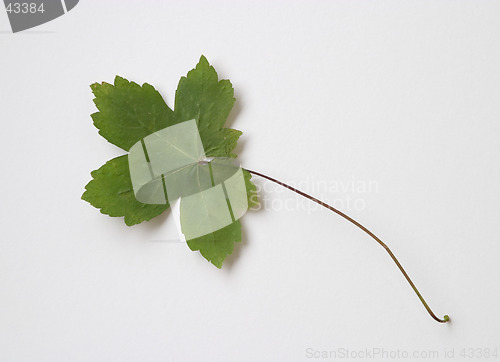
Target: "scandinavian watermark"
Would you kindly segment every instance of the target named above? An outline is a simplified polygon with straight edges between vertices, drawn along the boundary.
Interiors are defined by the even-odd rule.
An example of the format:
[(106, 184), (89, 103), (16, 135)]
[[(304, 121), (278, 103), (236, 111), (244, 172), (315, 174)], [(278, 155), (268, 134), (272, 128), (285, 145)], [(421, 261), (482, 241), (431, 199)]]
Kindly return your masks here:
[[(307, 193), (336, 208), (343, 211), (364, 211), (367, 207), (367, 201), (365, 196), (368, 194), (378, 193), (380, 189), (379, 183), (375, 180), (365, 180), (359, 179), (353, 176), (346, 180), (317, 180), (313, 177), (308, 176), (298, 182), (289, 182), (288, 184), (293, 187)], [(294, 194), (279, 185), (267, 182), (256, 185), (259, 204), (251, 209), (252, 210), (292, 211), (299, 210), (310, 214), (322, 208), (321, 206), (306, 199), (298, 194)], [(275, 196), (284, 193), (289, 194), (284, 198)]]

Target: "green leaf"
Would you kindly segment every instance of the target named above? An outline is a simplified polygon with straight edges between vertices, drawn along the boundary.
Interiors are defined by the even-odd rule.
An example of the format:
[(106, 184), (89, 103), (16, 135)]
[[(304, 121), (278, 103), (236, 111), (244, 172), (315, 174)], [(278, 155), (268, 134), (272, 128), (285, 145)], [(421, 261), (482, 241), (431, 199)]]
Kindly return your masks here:
[(136, 200), (131, 182), (127, 155), (123, 155), (109, 161), (100, 168), (90, 173), (93, 178), (86, 186), (86, 190), (81, 198), (101, 210), (101, 213), (116, 217), (124, 216), (125, 223), (129, 226), (150, 220), (164, 211), (169, 208), (169, 204), (160, 205), (146, 204), (141, 203)]
[(218, 80), (218, 76), (214, 68), (210, 65), (205, 57), (201, 56), (200, 60), (195, 69), (191, 70), (186, 77), (182, 77), (179, 82), (175, 97), (175, 106), (174, 111), (176, 122), (181, 122), (193, 119), (197, 121), (200, 134), (204, 147), (206, 155), (210, 157), (237, 157), (232, 152), (242, 132), (232, 129), (224, 128), (224, 125), (235, 101), (233, 88), (229, 80)]
[(238, 219), (236, 221), (229, 225), (210, 234), (205, 235), (201, 237), (187, 241), (189, 248), (193, 251), (199, 250), (202, 256), (218, 268), (220, 269), (225, 258), (233, 252), (234, 248), (234, 243), (241, 242), (241, 225)]
[(173, 112), (166, 104), (161, 96), (154, 87), (146, 83), (141, 86), (116, 75), (114, 85), (103, 82), (102, 84), (94, 83), (91, 88), (95, 96), (94, 102), (100, 112), (92, 114), (92, 118), (101, 135), (110, 142), (127, 151), (137, 142), (146, 136), (157, 131), (174, 124)]
[[(154, 87), (146, 83), (141, 86), (117, 76), (113, 84), (103, 83), (90, 85), (95, 97), (94, 101), (99, 112), (92, 114), (92, 118), (101, 135), (110, 142), (127, 151), (137, 142), (155, 132), (172, 125), (192, 119), (196, 120), (205, 152), (208, 157), (236, 157), (233, 151), (242, 132), (224, 126), (235, 101), (233, 88), (229, 80), (219, 80), (215, 69), (210, 65), (205, 57), (201, 56), (196, 68), (180, 79), (175, 97), (175, 107), (174, 112), (169, 108)], [(153, 218), (169, 208), (169, 205), (151, 205), (138, 202), (135, 197), (129, 174), (128, 157), (124, 155), (109, 161), (99, 169), (91, 173), (93, 180), (88, 183), (82, 198), (101, 210), (102, 213), (112, 216), (124, 216), (126, 224), (130, 226)], [(202, 255), (220, 269), (226, 256), (232, 253), (235, 242), (241, 242), (241, 225), (238, 220), (222, 229), (187, 242), (191, 250), (199, 250)], [(256, 187), (250, 180), (252, 175), (244, 169), (249, 209), (258, 205)]]

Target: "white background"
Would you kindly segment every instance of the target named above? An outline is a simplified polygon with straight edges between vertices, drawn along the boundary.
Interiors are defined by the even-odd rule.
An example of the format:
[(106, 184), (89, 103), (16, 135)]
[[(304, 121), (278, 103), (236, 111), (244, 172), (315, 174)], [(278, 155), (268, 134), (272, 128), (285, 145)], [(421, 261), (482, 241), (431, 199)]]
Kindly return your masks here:
[[(389, 360), (397, 351), (424, 356), (437, 350), (441, 361), (453, 348), (456, 360), (488, 360), (458, 357), (463, 348), (500, 348), (500, 164), (500, 1), (366, 1), (220, 2), (101, 1), (86, 0), (60, 18), (28, 31), (12, 35), (5, 11), (0, 11), (0, 119), (2, 123), (0, 197), (0, 361), (308, 361), (308, 351), (384, 349), (392, 355), (368, 360)], [(242, 165), (294, 184), (327, 201), (334, 202), (389, 244), (438, 316), (449, 314), (453, 321), (445, 326), (432, 320), (385, 251), (360, 230), (334, 214), (256, 178), (266, 210), (249, 213), (243, 217), (244, 238), (220, 271), (184, 244), (164, 240), (176, 238), (176, 228), (168, 213), (141, 225), (127, 228), (122, 219), (105, 216), (80, 198), (92, 170), (123, 152), (98, 135), (89, 115), (96, 111), (89, 85), (97, 81), (112, 82), (116, 73), (136, 82), (153, 84), (172, 107), (178, 79), (195, 66), (201, 54), (206, 55), (222, 77), (232, 80), (237, 102), (230, 116), (229, 125), (244, 132), (237, 149)], [(331, 185), (377, 184), (368, 192), (314, 188), (321, 182)], [(347, 199), (358, 200), (356, 208)]]

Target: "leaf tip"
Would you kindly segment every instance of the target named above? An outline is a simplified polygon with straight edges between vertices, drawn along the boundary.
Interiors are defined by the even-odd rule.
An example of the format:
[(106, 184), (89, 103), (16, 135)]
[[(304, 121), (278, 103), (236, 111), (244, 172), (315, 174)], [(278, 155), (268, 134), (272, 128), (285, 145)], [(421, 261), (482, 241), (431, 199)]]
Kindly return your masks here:
[(198, 64), (202, 64), (203, 63), (207, 65), (209, 65), (209, 63), (206, 57), (202, 54), (200, 57)]
[(114, 81), (114, 86), (117, 86), (130, 83), (127, 79), (118, 75), (116, 75)]

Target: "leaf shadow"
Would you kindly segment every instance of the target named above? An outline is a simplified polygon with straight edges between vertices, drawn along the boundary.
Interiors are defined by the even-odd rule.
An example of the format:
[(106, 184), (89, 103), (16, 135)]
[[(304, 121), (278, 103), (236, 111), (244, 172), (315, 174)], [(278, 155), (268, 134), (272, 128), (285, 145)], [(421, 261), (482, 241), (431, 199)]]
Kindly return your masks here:
[(171, 208), (168, 208), (159, 215), (155, 217), (147, 222), (148, 228), (153, 230), (158, 228), (164, 223), (171, 213)]
[(234, 104), (227, 118), (225, 126), (233, 128), (232, 127), (238, 116), (240, 114), (243, 107), (239, 92), (235, 91), (234, 94), (235, 99), (236, 99)]
[[(151, 235), (156, 232), (161, 228), (170, 216), (171, 212), (171, 208), (169, 208), (163, 212), (159, 215), (148, 221), (142, 225), (145, 227), (141, 230), (145, 233), (146, 239), (144, 240), (150, 241), (156, 239), (152, 239)], [(149, 238), (146, 237), (150, 236)]]

